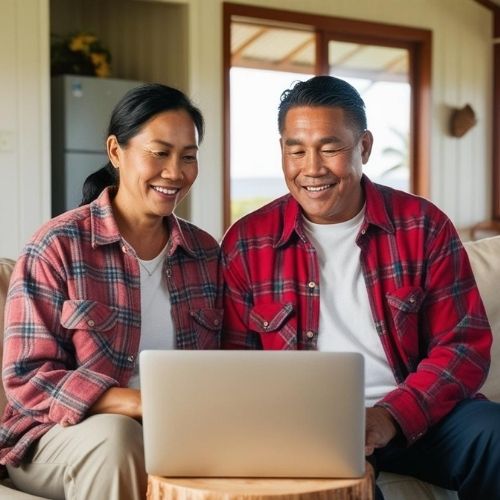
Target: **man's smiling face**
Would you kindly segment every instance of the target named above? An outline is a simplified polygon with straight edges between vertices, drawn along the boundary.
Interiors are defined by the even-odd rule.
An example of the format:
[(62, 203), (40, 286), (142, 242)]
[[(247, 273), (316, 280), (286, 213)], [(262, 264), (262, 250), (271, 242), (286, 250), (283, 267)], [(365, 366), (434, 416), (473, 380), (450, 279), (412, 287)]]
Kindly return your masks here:
[(322, 106), (300, 106), (291, 108), (286, 115), (280, 140), (282, 155), (282, 165), (286, 183), (290, 192), (300, 205), (306, 217), (314, 223), (326, 224), (342, 222), (351, 219), (361, 210), (364, 202), (363, 193), (360, 182), (362, 174), (362, 165), (366, 163), (370, 155), (373, 140), (370, 131), (359, 131), (346, 116), (343, 108)]

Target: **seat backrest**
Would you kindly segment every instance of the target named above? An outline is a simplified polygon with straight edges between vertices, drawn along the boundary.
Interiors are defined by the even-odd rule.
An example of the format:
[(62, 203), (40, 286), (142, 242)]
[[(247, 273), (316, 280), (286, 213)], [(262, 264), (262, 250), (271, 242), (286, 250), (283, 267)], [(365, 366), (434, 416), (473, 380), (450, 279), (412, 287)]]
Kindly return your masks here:
[[(481, 390), (486, 396), (495, 401), (500, 402), (500, 296), (497, 291), (500, 281), (500, 236), (492, 237), (464, 243), (487, 314), (493, 333), (493, 344), (491, 354), (491, 365), (489, 374), (486, 381)], [(0, 371), (2, 362), (3, 348), (4, 318), (5, 301), (10, 278), (14, 265), (14, 261), (10, 259), (0, 258)], [(3, 411), (6, 402), (3, 384), (0, 383), (0, 416)]]
[[(9, 259), (0, 258), (0, 374), (2, 366), (3, 346), (4, 322), (4, 315), (5, 303), (10, 279), (14, 265), (14, 261)], [(4, 384), (0, 383), (0, 415), (2, 414), (6, 403), (6, 400), (3, 385)]]
[(486, 311), (492, 329), (493, 337), (493, 343), (491, 353), (491, 367), (486, 381), (481, 390), (489, 399), (500, 402), (500, 296), (498, 291), (500, 280), (500, 236), (493, 237), (464, 243), (471, 265)]

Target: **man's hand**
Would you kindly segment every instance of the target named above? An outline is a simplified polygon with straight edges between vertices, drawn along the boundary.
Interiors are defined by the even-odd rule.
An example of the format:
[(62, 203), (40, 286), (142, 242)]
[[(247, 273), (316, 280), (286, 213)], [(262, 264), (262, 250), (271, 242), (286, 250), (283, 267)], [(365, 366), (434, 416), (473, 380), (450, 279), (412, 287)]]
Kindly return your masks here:
[(366, 408), (365, 450), (365, 455), (368, 456), (372, 454), (376, 448), (380, 448), (386, 446), (396, 435), (398, 431), (398, 427), (393, 418), (385, 408), (379, 407)]

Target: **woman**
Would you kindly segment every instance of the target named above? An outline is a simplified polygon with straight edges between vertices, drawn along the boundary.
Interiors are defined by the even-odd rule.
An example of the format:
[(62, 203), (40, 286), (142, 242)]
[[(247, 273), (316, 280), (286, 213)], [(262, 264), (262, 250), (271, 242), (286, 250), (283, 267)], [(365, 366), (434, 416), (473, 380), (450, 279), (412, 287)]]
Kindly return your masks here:
[(201, 114), (180, 91), (158, 84), (148, 84), (132, 90), (119, 102), (112, 114), (107, 137), (108, 172), (114, 172), (115, 186), (105, 188), (95, 201), (63, 214), (44, 225), (25, 248), (14, 270), (6, 308), (4, 360), (4, 383), (9, 401), (0, 428), (0, 463), (6, 464), (11, 478), (19, 489), (51, 498), (86, 499), (137, 499), (145, 497), (146, 481), (142, 446), (141, 405), (137, 359), (141, 349), (201, 349), (218, 348), (222, 315), (220, 300), (219, 247), (211, 236), (173, 214), (175, 207), (187, 193), (198, 174), (198, 145), (203, 135), (203, 119)]

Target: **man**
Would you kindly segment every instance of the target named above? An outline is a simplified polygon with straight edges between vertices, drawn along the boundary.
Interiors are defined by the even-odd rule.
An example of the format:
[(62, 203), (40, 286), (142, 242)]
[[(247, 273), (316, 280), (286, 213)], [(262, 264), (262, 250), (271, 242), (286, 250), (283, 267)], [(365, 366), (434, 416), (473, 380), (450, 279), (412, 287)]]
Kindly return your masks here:
[(366, 376), (366, 453), (377, 469), (407, 474), (458, 492), (461, 499), (500, 499), (500, 406), (476, 395), (488, 372), (491, 332), (466, 254), (451, 221), (435, 206), (422, 198), (372, 183), (361, 171), (369, 158), (374, 137), (367, 129), (364, 103), (356, 90), (345, 81), (324, 75), (300, 83), (282, 94), (278, 118), (284, 175), (290, 193), (238, 221), (228, 231), (222, 244), (226, 283), (224, 347), (239, 349), (304, 349), (326, 351), (358, 351), (364, 355)]

